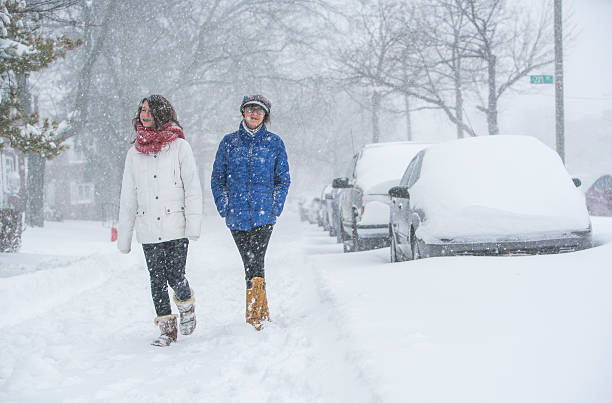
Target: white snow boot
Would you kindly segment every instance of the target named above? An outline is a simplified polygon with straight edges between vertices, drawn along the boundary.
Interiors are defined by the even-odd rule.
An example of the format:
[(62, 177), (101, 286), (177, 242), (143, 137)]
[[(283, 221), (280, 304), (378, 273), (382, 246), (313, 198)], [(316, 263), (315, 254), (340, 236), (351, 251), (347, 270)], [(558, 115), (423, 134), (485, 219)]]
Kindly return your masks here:
[(196, 326), (195, 305), (195, 300), (193, 290), (191, 290), (191, 297), (187, 300), (183, 301), (179, 300), (174, 294), (174, 300), (176, 304), (180, 314), (180, 331), (182, 335), (188, 335), (192, 334)]
[(151, 343), (151, 345), (161, 347), (169, 346), (172, 342), (176, 342), (177, 338), (177, 319), (176, 315), (172, 315), (160, 316), (155, 319), (154, 323), (159, 326), (161, 332), (160, 336)]

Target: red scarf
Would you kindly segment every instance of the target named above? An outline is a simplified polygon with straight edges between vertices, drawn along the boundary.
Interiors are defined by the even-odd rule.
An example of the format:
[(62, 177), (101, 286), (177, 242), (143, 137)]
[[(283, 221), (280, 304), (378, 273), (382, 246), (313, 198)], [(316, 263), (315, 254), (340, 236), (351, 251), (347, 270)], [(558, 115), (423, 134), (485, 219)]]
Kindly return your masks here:
[(179, 138), (179, 137), (185, 139), (183, 131), (179, 126), (177, 126), (172, 122), (167, 122), (158, 130), (152, 128), (148, 128), (141, 125), (137, 125), (137, 133), (135, 145), (136, 150), (144, 154), (155, 153), (159, 152), (162, 148), (164, 146)]

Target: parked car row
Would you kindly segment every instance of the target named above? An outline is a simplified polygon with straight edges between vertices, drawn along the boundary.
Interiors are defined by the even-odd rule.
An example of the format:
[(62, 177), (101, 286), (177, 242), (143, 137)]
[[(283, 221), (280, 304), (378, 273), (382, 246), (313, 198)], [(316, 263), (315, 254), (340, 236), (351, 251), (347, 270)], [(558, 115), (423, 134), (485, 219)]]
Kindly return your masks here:
[[(325, 186), (319, 198), (309, 206), (308, 221), (320, 225), (341, 243), (345, 252), (390, 246), (390, 258), (392, 262), (435, 256), (460, 255), (495, 255), (556, 253), (579, 250), (591, 246), (591, 224), (583, 193), (578, 188), (581, 180), (570, 177), (558, 154), (533, 137), (496, 135), (470, 138), (435, 144), (404, 142), (367, 144), (354, 156), (346, 176), (333, 179), (332, 183)], [(600, 205), (607, 203), (601, 195), (609, 194), (612, 204), (612, 182), (612, 176), (591, 187), (601, 190), (595, 195)]]

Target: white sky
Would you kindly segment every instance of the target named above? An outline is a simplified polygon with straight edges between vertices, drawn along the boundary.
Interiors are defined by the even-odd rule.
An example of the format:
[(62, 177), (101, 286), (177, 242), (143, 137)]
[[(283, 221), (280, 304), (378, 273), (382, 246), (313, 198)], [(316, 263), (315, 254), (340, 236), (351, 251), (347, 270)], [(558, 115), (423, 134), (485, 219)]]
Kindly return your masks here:
[[(612, 53), (610, 43), (612, 36), (612, 0), (574, 0), (565, 2), (564, 7), (568, 16), (572, 13), (571, 20), (576, 25), (576, 40), (565, 47), (565, 93), (566, 115), (567, 119), (576, 119), (585, 114), (598, 115), (605, 110), (612, 110)], [(553, 66), (549, 67), (552, 75)], [(552, 87), (550, 92), (554, 94)]]
[[(608, 141), (607, 128), (610, 124), (605, 116), (612, 114), (612, 47), (610, 43), (612, 36), (612, 0), (563, 0), (564, 18), (569, 19), (564, 29), (569, 30), (569, 26), (573, 24), (574, 40), (564, 45), (564, 90), (566, 150), (569, 165), (573, 165), (573, 169), (583, 174), (591, 170), (598, 174), (612, 169), (612, 164), (607, 164), (612, 147), (612, 140)], [(502, 96), (498, 105), (500, 134), (517, 134), (535, 136), (551, 147), (555, 148), (555, 85), (530, 85), (528, 76), (520, 84)], [(456, 129), (441, 112), (414, 113), (413, 124), (416, 141), (431, 141), (433, 132), (436, 142), (456, 138)], [(471, 107), (464, 116), (480, 136), (487, 133), (485, 116)], [(516, 0), (526, 8), (535, 10), (544, 2), (552, 4), (551, 0), (541, 0), (534, 2), (527, 0)], [(554, 74), (553, 64), (532, 74)], [(402, 134), (403, 126), (397, 130)]]

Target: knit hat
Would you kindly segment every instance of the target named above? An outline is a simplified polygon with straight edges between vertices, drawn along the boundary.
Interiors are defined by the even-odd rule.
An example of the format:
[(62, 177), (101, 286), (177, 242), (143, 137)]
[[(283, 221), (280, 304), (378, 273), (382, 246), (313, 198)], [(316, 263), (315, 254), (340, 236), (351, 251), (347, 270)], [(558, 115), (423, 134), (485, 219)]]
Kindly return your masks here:
[(270, 113), (271, 106), (271, 102), (265, 97), (261, 95), (252, 95), (250, 96), (244, 96), (242, 103), (240, 107), (240, 112), (243, 113), (246, 105), (257, 105), (263, 108), (267, 115)]

